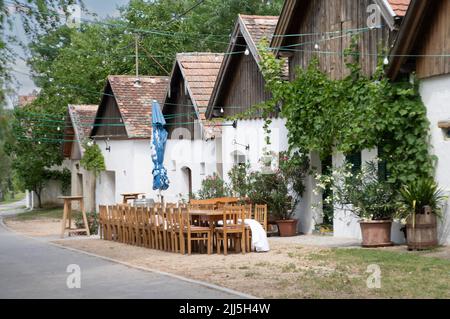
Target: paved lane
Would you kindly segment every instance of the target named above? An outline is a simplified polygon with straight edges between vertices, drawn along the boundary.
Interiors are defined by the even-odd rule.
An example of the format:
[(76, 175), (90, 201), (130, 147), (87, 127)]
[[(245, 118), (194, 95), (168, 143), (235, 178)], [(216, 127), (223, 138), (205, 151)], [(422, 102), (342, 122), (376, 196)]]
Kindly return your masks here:
[[(98, 258), (52, 246), (44, 242), (24, 237), (9, 231), (0, 225), (0, 298), (145, 298), (149, 299), (158, 298), (188, 298), (192, 299), (203, 298), (207, 299), (220, 298), (237, 298), (233, 294), (166, 276), (134, 269)], [(69, 275), (66, 271), (69, 264), (79, 265), (81, 269), (81, 289), (69, 289), (66, 283)], [(0, 207), (0, 217), (11, 214), (11, 208)]]

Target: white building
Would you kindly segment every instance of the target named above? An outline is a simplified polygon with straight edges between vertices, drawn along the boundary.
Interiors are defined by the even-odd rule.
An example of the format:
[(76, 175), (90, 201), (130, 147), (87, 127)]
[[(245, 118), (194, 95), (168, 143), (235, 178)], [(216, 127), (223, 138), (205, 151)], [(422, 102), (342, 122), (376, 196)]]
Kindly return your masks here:
[(94, 126), (90, 136), (99, 145), (105, 160), (106, 170), (98, 176), (96, 184), (96, 205), (109, 205), (122, 202), (122, 193), (144, 193), (147, 197), (156, 199), (157, 194), (153, 189), (153, 178), (152, 174), (153, 164), (151, 157), (151, 135), (152, 131), (151, 118), (151, 109), (152, 101), (156, 100), (162, 105), (169, 81), (167, 77), (142, 76), (138, 79), (134, 76), (108, 76), (103, 98), (98, 109)]
[[(86, 211), (91, 212), (95, 211), (95, 174), (84, 169), (80, 163), (81, 158), (83, 157), (84, 151), (83, 143), (89, 138), (94, 122), (98, 107), (97, 105), (69, 105), (67, 113), (67, 124), (64, 133), (63, 155), (69, 164), (68, 165), (71, 172), (71, 196), (84, 196), (84, 204)], [(74, 208), (78, 209), (78, 203), (74, 203)]]
[[(397, 42), (392, 51), (391, 62), (388, 73), (392, 79), (408, 76), (414, 72), (420, 83), (420, 93), (427, 110), (427, 116), (430, 123), (430, 152), (437, 157), (435, 178), (440, 187), (450, 196), (450, 168), (449, 164), (450, 158), (450, 59), (448, 55), (450, 51), (450, 1), (424, 1), (412, 0), (405, 18), (400, 30)], [(444, 210), (444, 218), (440, 221), (439, 234), (441, 243), (450, 243), (450, 216), (449, 201)]]
[(205, 120), (205, 113), (223, 58), (223, 54), (209, 53), (179, 53), (176, 57), (163, 109), (163, 113), (167, 123), (166, 128), (169, 134), (169, 138), (167, 142), (165, 156), (165, 165), (171, 183), (169, 189), (163, 193), (168, 201), (188, 200), (191, 193), (197, 193), (204, 178), (218, 172), (217, 158), (221, 158), (216, 145), (216, 140), (220, 138), (221, 128)]

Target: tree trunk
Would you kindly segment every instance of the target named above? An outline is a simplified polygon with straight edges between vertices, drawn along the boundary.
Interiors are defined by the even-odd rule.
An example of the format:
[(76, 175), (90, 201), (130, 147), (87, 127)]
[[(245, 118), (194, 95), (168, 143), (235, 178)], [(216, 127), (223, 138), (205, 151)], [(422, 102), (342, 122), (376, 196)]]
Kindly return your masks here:
[(42, 207), (41, 196), (41, 191), (43, 190), (35, 190), (34, 193), (35, 191), (38, 201), (38, 208), (44, 208)]

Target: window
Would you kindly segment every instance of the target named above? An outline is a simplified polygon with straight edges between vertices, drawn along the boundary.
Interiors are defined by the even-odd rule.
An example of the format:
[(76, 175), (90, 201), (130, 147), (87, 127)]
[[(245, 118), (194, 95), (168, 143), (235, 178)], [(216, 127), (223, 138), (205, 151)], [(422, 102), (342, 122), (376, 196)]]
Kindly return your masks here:
[(200, 173), (201, 175), (205, 175), (206, 173), (206, 165), (203, 161), (201, 164), (200, 162)]

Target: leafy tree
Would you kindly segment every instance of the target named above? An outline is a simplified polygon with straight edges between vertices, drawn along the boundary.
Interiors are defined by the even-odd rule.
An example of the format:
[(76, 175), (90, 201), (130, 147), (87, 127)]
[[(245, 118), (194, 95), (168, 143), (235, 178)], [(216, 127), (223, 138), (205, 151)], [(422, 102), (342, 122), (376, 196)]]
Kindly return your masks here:
[(33, 105), (15, 109), (12, 121), (12, 129), (16, 138), (7, 143), (6, 148), (9, 155), (13, 158), (12, 165), (13, 168), (22, 182), (24, 187), (35, 192), (37, 196), (39, 207), (42, 207), (41, 196), (45, 183), (52, 179), (60, 179), (62, 175), (53, 169), (62, 164), (62, 156), (58, 144), (45, 142), (55, 139), (44, 121), (36, 120), (35, 114), (36, 111)]

